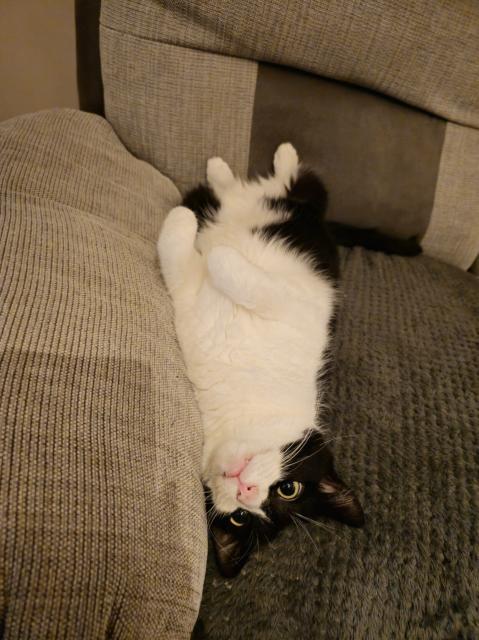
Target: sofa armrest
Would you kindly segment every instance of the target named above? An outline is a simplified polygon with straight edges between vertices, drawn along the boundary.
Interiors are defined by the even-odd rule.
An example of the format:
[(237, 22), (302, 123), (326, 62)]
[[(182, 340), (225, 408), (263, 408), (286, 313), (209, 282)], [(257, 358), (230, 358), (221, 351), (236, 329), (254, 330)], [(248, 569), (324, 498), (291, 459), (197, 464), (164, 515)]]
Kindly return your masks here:
[(0, 357), (1, 400), (1, 504), (5, 505), (3, 557), (0, 562), (5, 595), (0, 612), (1, 627), (11, 638), (189, 637), (200, 602), (207, 548), (202, 489), (199, 474), (202, 436), (200, 418), (175, 337), (171, 305), (158, 268), (154, 242), (163, 218), (180, 197), (171, 181), (127, 152), (104, 119), (77, 111), (57, 110), (25, 116), (0, 124), (0, 205), (2, 213), (2, 303)]

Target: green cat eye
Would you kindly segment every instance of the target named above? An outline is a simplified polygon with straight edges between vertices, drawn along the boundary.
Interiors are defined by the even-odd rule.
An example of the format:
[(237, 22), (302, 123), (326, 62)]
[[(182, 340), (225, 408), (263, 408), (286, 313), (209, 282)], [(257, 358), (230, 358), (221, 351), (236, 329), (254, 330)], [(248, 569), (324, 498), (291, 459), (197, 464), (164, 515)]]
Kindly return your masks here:
[(249, 519), (249, 512), (243, 509), (237, 509), (230, 517), (230, 523), (237, 527), (241, 527), (245, 525)]
[(302, 483), (295, 481), (288, 480), (283, 482), (278, 485), (277, 490), (278, 495), (284, 500), (291, 501), (296, 499), (300, 496), (302, 492), (304, 487)]

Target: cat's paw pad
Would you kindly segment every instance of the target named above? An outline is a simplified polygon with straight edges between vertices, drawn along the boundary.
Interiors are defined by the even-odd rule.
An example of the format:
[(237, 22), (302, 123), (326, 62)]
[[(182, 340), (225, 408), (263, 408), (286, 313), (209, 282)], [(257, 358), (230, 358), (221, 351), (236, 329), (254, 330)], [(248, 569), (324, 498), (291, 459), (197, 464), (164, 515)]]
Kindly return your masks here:
[(207, 180), (213, 187), (218, 186), (224, 188), (234, 182), (235, 178), (228, 164), (222, 159), (218, 157), (213, 157), (208, 160), (207, 165)]
[(277, 149), (274, 155), (274, 160), (273, 162), (275, 175), (283, 181), (288, 187), (292, 179), (296, 177), (299, 164), (299, 160), (297, 152), (291, 143), (282, 143)]

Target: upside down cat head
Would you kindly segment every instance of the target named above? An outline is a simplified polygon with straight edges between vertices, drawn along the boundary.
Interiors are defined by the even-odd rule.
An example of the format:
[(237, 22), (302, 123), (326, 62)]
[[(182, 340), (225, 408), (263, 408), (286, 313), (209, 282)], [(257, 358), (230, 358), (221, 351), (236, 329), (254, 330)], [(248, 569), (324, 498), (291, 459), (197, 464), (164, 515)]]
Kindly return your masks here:
[(257, 544), (270, 541), (286, 526), (297, 518), (303, 520), (314, 520), (320, 517), (329, 517), (351, 526), (360, 527), (364, 525), (364, 516), (362, 508), (354, 493), (344, 484), (335, 471), (332, 454), (323, 435), (315, 430), (308, 430), (302, 439), (292, 443), (280, 451), (280, 465), (273, 480), (267, 487), (266, 495), (256, 507), (251, 507), (250, 491), (256, 492), (262, 482), (270, 482), (263, 474), (261, 479), (248, 472), (248, 466), (254, 462), (255, 458), (243, 460), (243, 465), (224, 473), (224, 482), (233, 485), (240, 501), (244, 495), (244, 505), (231, 512), (219, 512), (213, 501), (211, 489), (206, 488), (206, 496), (209, 524), (218, 565), (223, 575), (230, 578), (238, 573)]

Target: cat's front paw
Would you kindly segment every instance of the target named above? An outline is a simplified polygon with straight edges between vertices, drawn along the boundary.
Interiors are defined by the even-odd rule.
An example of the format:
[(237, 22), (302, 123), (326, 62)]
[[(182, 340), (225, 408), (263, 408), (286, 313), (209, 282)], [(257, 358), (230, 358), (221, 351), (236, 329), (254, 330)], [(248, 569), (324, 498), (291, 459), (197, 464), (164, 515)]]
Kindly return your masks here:
[(274, 161), (273, 161), (275, 176), (277, 177), (289, 188), (292, 180), (294, 180), (297, 176), (299, 164), (299, 160), (297, 152), (291, 143), (282, 143), (277, 149), (274, 155)]
[(235, 180), (233, 173), (227, 163), (222, 158), (215, 157), (208, 159), (207, 166), (207, 182), (214, 188), (224, 189), (233, 184)]
[(162, 226), (158, 242), (158, 249), (161, 257), (163, 250), (168, 250), (176, 245), (193, 245), (195, 240), (198, 226), (196, 217), (193, 211), (183, 206), (177, 206), (169, 212)]
[(197, 228), (197, 220), (193, 211), (183, 206), (177, 206), (169, 212), (163, 224), (162, 231), (169, 232), (183, 232), (189, 235), (192, 233), (196, 234)]

